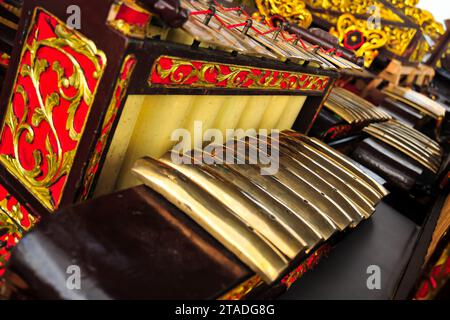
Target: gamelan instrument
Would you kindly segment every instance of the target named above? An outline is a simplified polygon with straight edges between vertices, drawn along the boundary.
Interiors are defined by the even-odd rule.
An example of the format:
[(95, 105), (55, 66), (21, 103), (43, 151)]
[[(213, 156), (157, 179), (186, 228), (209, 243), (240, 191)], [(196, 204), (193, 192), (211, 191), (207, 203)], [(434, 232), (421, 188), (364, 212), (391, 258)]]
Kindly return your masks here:
[(438, 173), (442, 158), (443, 152), (440, 146), (434, 141), (428, 137), (422, 134), (418, 131), (404, 125), (397, 121), (393, 120), (391, 121), (382, 123), (372, 124), (365, 128), (364, 129), (365, 132), (404, 153), (412, 158), (434, 173)]
[(319, 137), (325, 141), (331, 141), (351, 135), (360, 132), (362, 128), (371, 123), (386, 121), (392, 118), (390, 114), (377, 106), (354, 93), (344, 88), (338, 87), (334, 87), (331, 91), (324, 104), (324, 108), (321, 111), (311, 131), (312, 135)]
[[(81, 269), (90, 268), (95, 271), (87, 273), (88, 282), (94, 284), (90, 289), (78, 292), (78, 299), (108, 299), (124, 297), (153, 298), (169, 297), (186, 298), (188, 291), (194, 297), (229, 299), (267, 295), (267, 291), (280, 290), (279, 286), (269, 287), (280, 281), (289, 285), (299, 275), (298, 271), (287, 272), (301, 260), (300, 268), (306, 270), (317, 258), (309, 260), (329, 251), (329, 246), (343, 233), (356, 227), (373, 214), (375, 205), (388, 193), (385, 189), (355, 166), (351, 160), (331, 149), (321, 142), (292, 131), (284, 131), (280, 135), (249, 137), (231, 140), (223, 145), (215, 145), (203, 150), (195, 149), (182, 154), (171, 150), (159, 159), (145, 157), (137, 161), (132, 170), (133, 174), (151, 189), (140, 187), (128, 189), (111, 196), (99, 198), (80, 206), (72, 206), (66, 213), (54, 217), (50, 221), (27, 236), (28, 241), (19, 244), (12, 259), (12, 268), (28, 286), (20, 291), (20, 282), (13, 282), (13, 290), (27, 297), (43, 291), (40, 297), (74, 298), (72, 291), (51, 280), (43, 270), (46, 263), (52, 263), (61, 274), (67, 261), (55, 254), (73, 245), (76, 249), (69, 254)], [(174, 259), (192, 260), (193, 256), (197, 259), (190, 267), (177, 270), (180, 278), (198, 277), (204, 267), (215, 268), (208, 276), (210, 285), (201, 284), (197, 291), (191, 281), (182, 286), (170, 280), (157, 292), (142, 284), (153, 285), (173, 276)], [(104, 250), (111, 246), (107, 224), (98, 231), (91, 223), (108, 218), (112, 211), (112, 221), (120, 220), (127, 228), (114, 228), (115, 243), (125, 243), (133, 247), (132, 253), (127, 253), (128, 247), (119, 244), (114, 253), (126, 257), (124, 265), (113, 265), (113, 259), (104, 259), (98, 250)], [(225, 162), (226, 157), (245, 160), (255, 152), (280, 153), (279, 170), (273, 175), (262, 175), (261, 171), (268, 168), (263, 160), (243, 164)], [(131, 273), (131, 281), (139, 288), (128, 296), (120, 291), (121, 285), (111, 287), (102, 281), (108, 280), (108, 276), (100, 275), (100, 270), (107, 265), (111, 277), (116, 275), (120, 283), (129, 279), (121, 279), (120, 273), (130, 269), (147, 270)], [(158, 251), (157, 261), (167, 262), (167, 271), (145, 259), (156, 248), (149, 241), (161, 237), (165, 248)], [(218, 283), (231, 281), (246, 280), (228, 293), (221, 292)], [(41, 290), (48, 281), (58, 294)], [(185, 248), (187, 253), (172, 257), (169, 252)], [(49, 262), (43, 263), (36, 255), (45, 251)], [(115, 206), (126, 210), (128, 217), (120, 219), (120, 212)], [(63, 232), (75, 235), (62, 242)], [(309, 159), (312, 164), (304, 165), (304, 159)], [(95, 212), (88, 212), (87, 208), (97, 208)], [(154, 224), (148, 229), (144, 228), (146, 223)], [(52, 241), (41, 241), (41, 236)], [(75, 214), (76, 210), (82, 210), (80, 215)], [(186, 224), (187, 217), (193, 220)], [(133, 220), (133, 213), (139, 217)], [(178, 236), (176, 230), (183, 230)]]
[(347, 90), (342, 88), (336, 87), (331, 92), (325, 103), (325, 107), (335, 113), (349, 124), (367, 124), (373, 122), (385, 121), (391, 119), (391, 116), (378, 108), (370, 102)]
[(444, 106), (437, 102), (420, 93), (413, 90), (409, 88), (398, 86), (388, 86), (383, 89), (383, 93), (392, 98), (398, 100), (419, 111), (437, 120), (442, 120), (445, 115), (446, 110)]
[[(60, 298), (234, 298), (278, 296), (329, 251), (341, 235), (349, 232), (373, 214), (375, 206), (388, 192), (365, 174), (349, 159), (316, 140), (306, 136), (341, 70), (362, 68), (331, 52), (327, 52), (288, 32), (283, 24), (277, 27), (252, 19), (242, 7), (224, 7), (217, 2), (165, 0), (147, 0), (24, 0), (16, 41), (7, 71), (0, 102), (1, 128), (0, 153), (0, 188), (1, 230), (0, 269), (3, 275), (12, 250), (17, 245), (6, 273), (8, 292), (15, 297)], [(55, 275), (64, 273), (72, 264), (80, 267), (89, 287), (75, 296)], [(68, 26), (67, 7), (74, 5), (97, 15), (84, 15), (79, 30)], [(177, 156), (195, 161), (199, 154), (203, 163), (191, 165), (171, 161)], [(220, 160), (221, 149), (224, 153), (234, 151), (224, 165), (204, 160)], [(46, 262), (37, 256), (46, 253)]]
[[(332, 89), (311, 131), (312, 135), (336, 144), (351, 157), (386, 180), (390, 186), (408, 193), (417, 186), (431, 186), (440, 171), (444, 154), (442, 147), (435, 141), (413, 127), (424, 119), (417, 108), (413, 109), (400, 100), (395, 100), (393, 95), (385, 98), (379, 107), (344, 88), (337, 88)], [(431, 113), (433, 105), (441, 115), (445, 113), (445, 109), (433, 100), (433, 104), (423, 104), (428, 105)], [(423, 95), (417, 93), (409, 95), (419, 96), (428, 99)]]

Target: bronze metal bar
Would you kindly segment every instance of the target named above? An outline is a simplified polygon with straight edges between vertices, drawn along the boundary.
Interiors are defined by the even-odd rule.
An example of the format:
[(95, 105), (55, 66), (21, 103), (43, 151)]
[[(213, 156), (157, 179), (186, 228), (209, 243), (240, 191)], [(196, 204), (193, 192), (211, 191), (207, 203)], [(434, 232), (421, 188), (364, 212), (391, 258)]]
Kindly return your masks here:
[(351, 65), (342, 60), (339, 60), (335, 58), (335, 57), (328, 54), (320, 51), (321, 50), (316, 51), (316, 52), (319, 56), (337, 66), (341, 69), (353, 69), (355, 68)]
[(280, 136), (283, 137), (290, 137), (297, 140), (299, 143), (303, 143), (310, 146), (314, 148), (325, 156), (336, 165), (341, 167), (342, 169), (347, 170), (353, 175), (354, 179), (358, 181), (367, 188), (371, 189), (380, 199), (388, 195), (389, 191), (373, 179), (366, 174), (359, 168), (348, 158), (342, 154), (335, 150), (330, 147), (323, 142), (315, 138), (311, 138), (293, 131), (286, 131), (281, 131)]
[[(278, 171), (273, 176), (291, 190), (296, 193), (330, 218), (340, 230), (344, 230), (349, 227), (352, 221), (343, 210), (337, 207), (328, 199), (324, 193), (319, 191), (308, 181), (302, 177), (295, 176), (280, 162)], [(258, 147), (258, 143), (254, 142), (256, 138), (246, 137), (243, 140), (245, 141), (250, 151), (256, 152), (257, 155), (265, 152)], [(267, 154), (263, 154), (263, 156), (268, 156)]]
[[(327, 240), (337, 231), (337, 228), (330, 218), (302, 198), (293, 192), (272, 176), (261, 174), (261, 168), (256, 165), (251, 165), (247, 163), (238, 164), (225, 163), (226, 167), (249, 178), (253, 184), (265, 192), (271, 197), (295, 213), (308, 224), (312, 226), (313, 230), (320, 235), (322, 239)], [(225, 147), (224, 150), (236, 155), (235, 149), (234, 148)], [(234, 160), (238, 160), (236, 156), (233, 156)]]
[(276, 281), (288, 267), (288, 260), (273, 246), (253, 230), (224, 206), (218, 200), (207, 193), (199, 186), (177, 171), (160, 162), (150, 158), (145, 158), (137, 161), (132, 171), (136, 176), (148, 186), (164, 196), (170, 202), (182, 210), (257, 273), (268, 283)]
[(366, 108), (360, 105), (356, 105), (354, 102), (349, 100), (345, 97), (340, 95), (333, 92), (330, 95), (329, 99), (340, 105), (344, 108), (352, 110), (359, 115), (365, 121), (376, 120), (378, 119), (377, 115), (375, 115), (372, 113)]
[(425, 167), (432, 171), (432, 172), (437, 173), (438, 169), (435, 164), (431, 163), (428, 158), (424, 157), (420, 154), (418, 154), (415, 150), (410, 147), (403, 144), (396, 139), (382, 131), (376, 128), (370, 126), (363, 129), (364, 131), (368, 133), (372, 136), (388, 144), (402, 152), (423, 165)]
[(416, 109), (433, 118), (438, 119), (442, 119), (445, 115), (445, 109), (443, 106), (427, 97), (411, 89), (397, 86), (388, 86), (381, 91), (390, 97), (400, 101)]
[(219, 176), (223, 179), (228, 181), (234, 185), (243, 193), (248, 197), (271, 213), (277, 220), (281, 222), (286, 229), (288, 229), (292, 236), (305, 244), (307, 254), (320, 243), (321, 243), (323, 239), (322, 235), (311, 225), (306, 222), (296, 213), (273, 198), (267, 193), (256, 185), (252, 183), (249, 178), (233, 170), (222, 164), (213, 163), (215, 161), (223, 164), (223, 160), (211, 154), (203, 153), (203, 157), (205, 158), (209, 157), (212, 164), (203, 166), (205, 169), (215, 175)]
[(342, 97), (350, 103), (369, 112), (375, 120), (387, 120), (391, 119), (391, 116), (385, 112), (381, 110), (374, 105), (368, 101), (355, 94), (354, 93), (342, 88), (337, 87), (333, 89), (333, 93), (334, 93)]
[(418, 140), (416, 136), (412, 136), (410, 132), (405, 131), (400, 127), (393, 126), (387, 123), (379, 123), (377, 124), (371, 124), (375, 127), (387, 132), (393, 136), (393, 137), (397, 137), (402, 140), (406, 143), (409, 143), (425, 155), (426, 155), (436, 160), (438, 165), (440, 162), (441, 153), (432, 147), (428, 144), (422, 141)]
[(303, 144), (290, 137), (282, 136), (280, 138), (288, 141), (293, 144), (292, 150), (294, 149), (300, 154), (307, 157), (320, 168), (330, 175), (336, 179), (341, 181), (341, 185), (339, 188), (342, 190), (346, 190), (350, 189), (353, 190), (354, 198), (357, 198), (356, 195), (360, 195), (368, 205), (367, 210), (373, 210), (373, 208), (380, 200), (380, 196), (370, 188), (365, 187), (357, 177), (347, 170), (339, 166), (336, 166), (330, 159), (307, 144)]
[(272, 213), (259, 206), (229, 182), (204, 170), (203, 166), (195, 164), (177, 164), (171, 161), (171, 154), (166, 154), (160, 161), (176, 170), (196, 183), (223, 204), (238, 217), (271, 243), (276, 248), (290, 259), (295, 259), (298, 255), (306, 250), (305, 245), (292, 236), (289, 231)]
[(360, 116), (356, 114), (352, 111), (342, 107), (342, 106), (333, 101), (329, 99), (328, 99), (324, 102), (324, 106), (335, 113), (342, 118), (347, 122), (350, 124), (359, 123), (363, 121), (360, 117)]
[[(297, 160), (302, 162), (317, 174), (321, 176), (325, 179), (355, 204), (357, 205), (362, 212), (364, 212), (365, 216), (370, 216), (375, 211), (374, 204), (363, 195), (361, 193), (359, 189), (364, 188), (359, 186), (355, 187), (355, 182), (349, 179), (345, 179), (339, 175), (335, 173), (335, 168), (328, 168), (314, 160), (320, 157), (319, 155), (311, 157), (311, 155), (307, 155), (299, 152), (296, 145), (289, 147), (292, 152), (295, 152), (296, 158)], [(292, 141), (287, 140), (283, 142), (288, 145)]]
[[(276, 150), (278, 151), (282, 165), (289, 171), (300, 179), (304, 179), (310, 183), (312, 187), (326, 197), (341, 211), (346, 213), (353, 223), (353, 226), (357, 225), (363, 218), (367, 218), (372, 214), (374, 210), (366, 212), (357, 205), (358, 201), (353, 202), (352, 200), (341, 193), (335, 186), (328, 182), (329, 175), (323, 176), (314, 170), (315, 165), (306, 158), (291, 149), (291, 146), (283, 141), (272, 139), (272, 137), (263, 137), (258, 140), (259, 145), (265, 145), (264, 149), (270, 149), (271, 153), (275, 148), (274, 140), (279, 146)], [(268, 145), (267, 140), (271, 140)]]
[[(289, 146), (283, 142), (279, 142), (282, 144), (280, 151), (286, 159), (286, 163), (289, 170), (292, 168), (293, 173), (297, 175), (301, 175), (317, 183), (318, 188), (327, 194), (332, 199), (334, 203), (348, 214), (354, 221), (357, 225), (363, 218), (367, 218), (372, 215), (373, 211), (368, 212), (363, 210), (358, 204), (359, 200), (353, 200), (342, 192), (334, 185), (327, 180), (328, 176), (321, 176), (307, 165), (307, 158), (304, 163), (305, 158), (298, 158), (295, 152), (292, 151)], [(301, 166), (302, 170), (298, 170)]]
[(419, 131), (415, 129), (411, 128), (408, 127), (395, 120), (390, 120), (392, 121), (386, 122), (388, 123), (394, 127), (399, 129), (406, 133), (408, 133), (424, 143), (425, 143), (431, 148), (432, 148), (442, 156), (442, 149), (438, 143), (430, 138)]

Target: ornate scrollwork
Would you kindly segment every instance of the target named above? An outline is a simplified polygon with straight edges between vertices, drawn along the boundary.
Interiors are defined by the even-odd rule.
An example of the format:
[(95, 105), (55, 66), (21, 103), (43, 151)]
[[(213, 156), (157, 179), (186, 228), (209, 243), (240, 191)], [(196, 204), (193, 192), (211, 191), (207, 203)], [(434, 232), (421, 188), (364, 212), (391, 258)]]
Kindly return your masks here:
[(378, 49), (386, 45), (388, 38), (384, 31), (375, 29), (368, 29), (365, 21), (358, 20), (352, 14), (344, 14), (339, 17), (337, 24), (337, 31), (334, 27), (330, 31), (330, 33), (338, 37), (341, 44), (348, 49), (354, 50), (356, 55), (359, 57), (364, 57), (365, 62), (364, 63), (366, 67), (370, 67), (373, 61), (378, 54)]
[(391, 3), (405, 15), (418, 25), (426, 35), (430, 36), (435, 42), (440, 36), (444, 34), (444, 28), (442, 24), (436, 21), (433, 16), (429, 11), (415, 7), (419, 4), (419, 0), (387, 0)]
[(106, 64), (106, 58), (103, 52), (97, 50), (95, 44), (78, 33), (65, 27), (63, 23), (42, 9), (36, 9), (30, 29), (22, 50), (19, 66), (14, 88), (9, 101), (4, 120), (0, 145), (0, 161), (48, 210), (53, 210), (58, 206), (67, 177), (71, 169), (82, 132), (95, 96), (96, 90)]
[(403, 22), (402, 18), (389, 8), (383, 4), (376, 0), (304, 0), (310, 7), (319, 9), (323, 9), (336, 12), (345, 13), (350, 13), (356, 15), (370, 15), (369, 8), (373, 8), (376, 6), (379, 10), (381, 18), (391, 21), (399, 22)]
[(266, 17), (275, 16), (280, 16), (291, 22), (296, 24), (302, 27), (307, 28), (310, 26), (313, 20), (311, 12), (307, 9), (304, 1), (300, 0), (256, 0), (256, 5), (260, 13)]
[(405, 50), (406, 50), (416, 34), (416, 29), (414, 29), (388, 25), (384, 25), (382, 29), (387, 34), (389, 39), (386, 45), (387, 50), (388, 50), (395, 54), (400, 56), (404, 54)]
[(124, 60), (119, 78), (116, 84), (114, 93), (102, 124), (101, 135), (97, 143), (92, 157), (89, 163), (83, 183), (84, 189), (81, 196), (82, 200), (86, 200), (91, 190), (94, 179), (99, 169), (99, 164), (107, 144), (107, 142), (126, 93), (130, 79), (137, 61), (135, 55), (128, 55)]
[(4, 213), (0, 211), (0, 278), (4, 275), (6, 264), (10, 257), (10, 252), (17, 244), (22, 237), (22, 231), (12, 220), (9, 216)]
[(288, 289), (299, 279), (307, 272), (313, 269), (318, 263), (322, 257), (326, 255), (331, 251), (331, 247), (327, 244), (321, 247), (315, 252), (308, 257), (302, 264), (283, 278), (282, 282)]
[(216, 87), (220, 88), (241, 89), (280, 90), (305, 91), (324, 91), (328, 84), (329, 80), (329, 76), (313, 75), (309, 74), (241, 66), (219, 63), (200, 61), (190, 61), (182, 58), (161, 56), (154, 63), (149, 81), (150, 86), (183, 87), (198, 88), (207, 88)]
[(234, 288), (218, 299), (219, 300), (226, 300), (228, 301), (241, 300), (252, 291), (257, 287), (261, 285), (263, 282), (260, 276), (256, 275)]
[[(416, 35), (418, 27), (425, 34), (436, 40), (444, 33), (443, 25), (435, 21), (431, 13), (425, 10), (416, 7), (418, 0), (389, 0), (391, 6), (378, 0), (305, 0), (308, 5), (312, 8), (313, 15), (321, 18), (329, 22), (334, 25), (337, 25), (337, 17), (340, 13), (344, 14), (349, 13), (355, 15), (362, 21), (368, 17), (374, 12), (369, 12), (369, 8), (377, 8), (382, 20), (382, 25), (381, 29), (388, 35), (388, 41), (386, 47), (387, 50), (399, 56), (403, 56), (412, 42)], [(415, 51), (409, 59), (413, 61), (420, 61), (430, 49), (424, 39), (416, 47)], [(417, 25), (416, 29), (406, 24), (408, 19)]]

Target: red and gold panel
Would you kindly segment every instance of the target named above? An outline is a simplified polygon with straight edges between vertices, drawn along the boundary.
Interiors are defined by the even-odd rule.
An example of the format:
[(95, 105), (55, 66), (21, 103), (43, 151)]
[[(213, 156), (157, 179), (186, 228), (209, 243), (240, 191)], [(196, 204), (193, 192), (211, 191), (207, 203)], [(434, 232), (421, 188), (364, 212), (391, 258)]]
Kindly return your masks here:
[(37, 221), (35, 217), (28, 212), (28, 210), (21, 205), (16, 198), (13, 197), (4, 187), (0, 185), (0, 213), (8, 215), (11, 219), (25, 231), (27, 231), (34, 226)]
[(149, 80), (148, 81), (150, 86), (205, 88), (253, 89), (265, 90), (292, 91), (302, 92), (303, 91), (312, 91), (323, 92), (327, 87), (329, 80), (328, 76), (310, 74), (286, 71), (282, 71), (253, 67), (240, 66), (222, 63), (188, 60), (184, 58), (165, 56), (161, 56), (154, 62)]
[(27, 209), (20, 204), (17, 199), (12, 196), (1, 184), (0, 186), (0, 277), (2, 277), (5, 271), (6, 264), (10, 257), (10, 252), (17, 244), (22, 237), (23, 233), (31, 229), (38, 220), (30, 214)]
[(10, 55), (6, 54), (8, 53), (0, 52), (0, 66), (2, 66), (6, 68), (8, 68), (10, 63)]
[(101, 134), (95, 148), (94, 153), (89, 163), (83, 183), (83, 192), (81, 196), (82, 200), (87, 199), (95, 176), (99, 170), (99, 163), (103, 154), (114, 123), (121, 106), (127, 90), (130, 78), (132, 74), (137, 61), (134, 55), (129, 55), (125, 58), (120, 75), (115, 87), (114, 96), (113, 96), (102, 124)]
[(106, 57), (103, 52), (97, 49), (94, 43), (76, 31), (68, 29), (64, 23), (43, 9), (36, 9), (21, 54), (14, 86), (4, 114), (4, 121), (1, 127), (0, 154), (0, 163), (28, 189), (48, 210), (52, 211), (58, 208), (76, 153), (86, 123), (95, 97), (96, 91), (106, 65)]
[(289, 289), (292, 285), (294, 283), (300, 278), (307, 272), (315, 267), (323, 256), (327, 255), (331, 250), (331, 245), (325, 244), (312, 254), (298, 267), (288, 275), (282, 279), (282, 283)]
[[(331, 251), (331, 247), (329, 244), (325, 244), (307, 258), (302, 264), (292, 271), (281, 280), (281, 283), (288, 289), (299, 279), (307, 272), (315, 267), (319, 262), (321, 258), (325, 256)], [(240, 300), (244, 298), (251, 292), (263, 283), (263, 281), (260, 276), (256, 275), (246, 281), (236, 287), (218, 299), (221, 300)]]
[(108, 24), (117, 30), (125, 35), (140, 38), (142, 39), (145, 38), (148, 24), (151, 20), (151, 13), (141, 8), (132, 0), (118, 0), (112, 4), (108, 19)]
[(10, 257), (12, 248), (14, 248), (22, 237), (22, 232), (18, 226), (7, 215), (0, 211), (0, 278), (5, 274), (6, 264)]
[(438, 261), (432, 268), (428, 275), (426, 275), (422, 281), (418, 290), (415, 296), (415, 300), (433, 300), (435, 296), (439, 293), (439, 291), (450, 279), (450, 245), (448, 245), (441, 255)]

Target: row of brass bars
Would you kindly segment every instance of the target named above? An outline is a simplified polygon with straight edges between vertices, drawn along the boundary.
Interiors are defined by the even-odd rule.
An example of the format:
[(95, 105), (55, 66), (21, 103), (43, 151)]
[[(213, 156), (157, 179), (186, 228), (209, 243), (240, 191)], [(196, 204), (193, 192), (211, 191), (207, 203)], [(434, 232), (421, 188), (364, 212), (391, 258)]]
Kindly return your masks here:
[(438, 172), (442, 161), (443, 153), (442, 149), (438, 143), (413, 128), (407, 126), (396, 120), (390, 120), (390, 121), (371, 124), (364, 129), (365, 132), (391, 146), (412, 158), (434, 173)]
[[(187, 214), (269, 283), (278, 279), (294, 260), (309, 253), (315, 248), (338, 232), (353, 228), (373, 214), (375, 205), (388, 193), (385, 189), (359, 169), (351, 160), (335, 151), (320, 141), (292, 131), (283, 131), (277, 135), (250, 137), (231, 140), (223, 145), (210, 146), (201, 150), (195, 149), (183, 154), (179, 162), (180, 153), (170, 151), (158, 160), (148, 157), (138, 160), (132, 170), (135, 175), (148, 186), (164, 196), (169, 201)], [(261, 160), (278, 154), (278, 168), (269, 172), (270, 163)], [(257, 160), (251, 158), (255, 153), (259, 156)], [(266, 174), (261, 174), (266, 169)]]
[(201, 0), (182, 0), (181, 5), (191, 12), (187, 21), (181, 28), (167, 29), (162, 39), (188, 45), (197, 44), (202, 47), (207, 47), (227, 51), (232, 51), (251, 56), (264, 57), (284, 61), (289, 60), (302, 66), (307, 62), (309, 66), (326, 69), (344, 69), (361, 70), (361, 67), (330, 52), (326, 52), (286, 32), (283, 25), (277, 28), (268, 25), (251, 18), (242, 8), (224, 8), (214, 2)]
[(391, 119), (390, 115), (368, 101), (349, 91), (343, 88), (335, 87), (332, 90), (324, 105), (328, 109), (335, 113), (349, 124), (360, 124), (378, 121), (385, 121)]
[[(442, 161), (443, 153), (442, 149), (437, 142), (428, 137), (417, 130), (409, 127), (402, 123), (394, 119), (388, 114), (371, 103), (361, 98), (348, 90), (341, 88), (333, 88), (331, 93), (325, 103), (325, 107), (329, 109), (350, 124), (362, 124), (367, 126), (362, 130), (373, 137), (387, 144), (413, 159), (429, 170), (434, 173), (438, 172)], [(417, 104), (420, 101), (415, 100)]]

